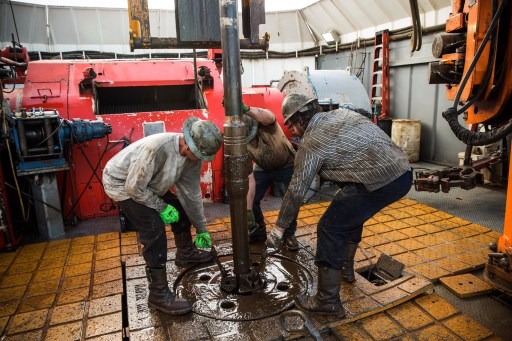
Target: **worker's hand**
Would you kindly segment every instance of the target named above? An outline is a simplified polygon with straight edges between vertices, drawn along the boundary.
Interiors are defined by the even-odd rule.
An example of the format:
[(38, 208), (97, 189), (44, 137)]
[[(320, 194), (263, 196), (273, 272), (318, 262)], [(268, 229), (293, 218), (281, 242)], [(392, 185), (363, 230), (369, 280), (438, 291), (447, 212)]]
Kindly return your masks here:
[(211, 248), (212, 244), (211, 236), (210, 235), (208, 231), (200, 233), (199, 232), (196, 236), (195, 245), (200, 248)]
[(175, 207), (171, 205), (168, 204), (159, 214), (165, 224), (174, 223), (178, 221), (179, 219), (179, 213)]
[(270, 231), (270, 232), (265, 243), (265, 247), (267, 252), (267, 254), (274, 254), (278, 252), (280, 252), (279, 251), (283, 245), (284, 241), (283, 240), (283, 233), (279, 228), (275, 227)]
[(248, 107), (242, 100), (241, 104), (243, 111), (242, 109), (243, 114), (246, 114), (250, 109), (249, 105)]
[[(248, 107), (242, 100), (241, 105), (243, 114), (246, 114), (250, 109), (249, 105)], [(224, 106), (224, 98), (222, 101), (222, 106)]]
[(257, 223), (255, 222), (255, 218), (254, 214), (252, 210), (247, 210), (247, 221), (248, 229), (250, 230), (256, 227), (257, 227)]

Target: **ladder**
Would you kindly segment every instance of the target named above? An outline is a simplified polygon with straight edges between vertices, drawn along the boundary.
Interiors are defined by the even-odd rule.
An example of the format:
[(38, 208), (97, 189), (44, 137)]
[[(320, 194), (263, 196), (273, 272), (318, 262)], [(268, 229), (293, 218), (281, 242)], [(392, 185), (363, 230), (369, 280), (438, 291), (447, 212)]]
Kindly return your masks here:
[(377, 32), (375, 36), (374, 55), (373, 63), (372, 80), (370, 96), (373, 116), (375, 120), (379, 118), (390, 118), (390, 98), (389, 75), (389, 30), (382, 30), (384, 31)]

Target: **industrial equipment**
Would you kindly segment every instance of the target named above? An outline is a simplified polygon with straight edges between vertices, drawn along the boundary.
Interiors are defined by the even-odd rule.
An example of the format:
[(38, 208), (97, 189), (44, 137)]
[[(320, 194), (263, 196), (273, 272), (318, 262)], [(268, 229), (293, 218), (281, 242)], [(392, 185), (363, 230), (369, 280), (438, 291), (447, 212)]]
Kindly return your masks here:
[(27, 110), (22, 107), (21, 111), (5, 115), (11, 126), (12, 139), (16, 147), (17, 160), (16, 171), (19, 176), (52, 172), (69, 169), (64, 153), (64, 144), (69, 141), (80, 143), (103, 137), (113, 131), (111, 125), (98, 121), (75, 119), (70, 121), (62, 119), (56, 110), (45, 110), (41, 108), (34, 108)]
[[(65, 154), (66, 148), (70, 142), (79, 144), (94, 139), (102, 138), (112, 132), (112, 127), (108, 124), (98, 121), (92, 121), (77, 119), (69, 121), (61, 118), (56, 110), (45, 110), (41, 108), (32, 108), (28, 110), (22, 108), (17, 112), (4, 112), (5, 118), (9, 125), (9, 134), (16, 150), (15, 164), (17, 176), (26, 176), (31, 186), (40, 237), (45, 239), (57, 237), (64, 234), (64, 225), (60, 203), (56, 172), (70, 169)], [(12, 159), (14, 155), (8, 155)]]
[[(0, 78), (8, 112), (21, 113), (12, 117), (16, 146), (16, 176), (32, 175), (39, 180), (47, 178), (40, 173), (54, 172), (56, 179), (55, 193), (60, 193), (61, 203), (56, 203), (66, 223), (83, 219), (118, 214), (115, 204), (104, 193), (101, 182), (102, 166), (124, 146), (145, 136), (160, 132), (181, 132), (183, 120), (192, 115), (211, 120), (223, 130), (225, 122), (222, 101), (225, 95), (221, 74), (222, 67), (217, 50), (212, 50), (211, 59), (178, 59), (62, 60), (29, 61), (27, 49), (14, 41), (13, 45), (0, 50)], [(220, 47), (219, 35), (212, 37), (213, 27), (219, 27), (219, 2), (204, 1), (191, 3), (186, 1), (178, 3), (179, 24), (190, 20), (205, 20), (201, 23), (202, 31), (192, 32), (178, 27), (178, 38), (150, 38), (147, 2), (131, 1), (129, 14), (133, 48), (149, 48)], [(104, 122), (112, 128), (108, 139), (98, 139), (71, 146), (67, 152), (61, 145), (62, 139), (51, 133), (59, 126), (63, 134), (75, 119)], [(244, 1), (244, 19), (242, 48), (267, 48), (269, 35), (259, 38), (258, 28), (264, 21), (264, 2), (256, 1)], [(225, 172), (223, 155), (220, 151), (214, 160), (203, 165), (201, 187), (204, 201), (223, 201)], [(269, 85), (242, 89), (244, 102), (249, 105), (268, 108), (275, 112), (281, 125), (280, 108), (283, 94)], [(196, 15), (196, 7), (216, 9), (217, 17), (210, 15), (203, 19)], [(38, 108), (45, 115), (32, 115), (22, 108)], [(62, 121), (51, 115), (50, 110), (57, 110)], [(26, 126), (30, 126), (28, 134), (21, 132)], [(72, 161), (68, 167), (65, 162), (69, 157)], [(207, 33), (206, 42), (200, 37)], [(79, 135), (75, 132), (75, 140)]]
[[(190, 1), (186, 0), (175, 0), (177, 37), (152, 37), (150, 31), (148, 1), (128, 0), (128, 6), (130, 30), (130, 50), (140, 49), (198, 48), (221, 48), (221, 29), (219, 7), (219, 1), (205, 0)], [(265, 24), (265, 9), (263, 0), (242, 0), (243, 32), (244, 38), (239, 40), (240, 49), (257, 49), (268, 50), (270, 36), (267, 32), (260, 39), (259, 34), (259, 25)]]
[(288, 95), (295, 93), (304, 95), (310, 98), (317, 98), (320, 105), (324, 110), (335, 110), (342, 106), (350, 107), (353, 109), (363, 109), (368, 112), (371, 112), (370, 100), (366, 91), (363, 85), (357, 77), (344, 70), (310, 70), (307, 67), (303, 72), (297, 71), (285, 71), (277, 86), (280, 91)]
[[(452, 1), (452, 10), (446, 22), (446, 32), (435, 37), (432, 46), (433, 55), (441, 59), (430, 64), (430, 84), (446, 84), (446, 94), (448, 99), (453, 100), (453, 106), (444, 112), (443, 116), (458, 139), (467, 145), (462, 175), (473, 172), (467, 169), (472, 167), (471, 153), (473, 146), (479, 146), (502, 141), (504, 151), (507, 147), (509, 135), (512, 131), (511, 115), (512, 111), (512, 77), (510, 71), (512, 64), (512, 5), (510, 1), (504, 0), (485, 1), (481, 0)], [(509, 180), (503, 235), (491, 247), (491, 252), (483, 275), (494, 287), (508, 294), (512, 294), (512, 184)], [(432, 186), (426, 186), (426, 177), (416, 180), (416, 184), (426, 190), (431, 190)], [(465, 123), (471, 125), (470, 130), (459, 123), (459, 115), (463, 115)], [(503, 159), (508, 161), (511, 170), (509, 152), (502, 155)], [(482, 125), (486, 131), (479, 131)], [(479, 161), (480, 168), (485, 161)]]

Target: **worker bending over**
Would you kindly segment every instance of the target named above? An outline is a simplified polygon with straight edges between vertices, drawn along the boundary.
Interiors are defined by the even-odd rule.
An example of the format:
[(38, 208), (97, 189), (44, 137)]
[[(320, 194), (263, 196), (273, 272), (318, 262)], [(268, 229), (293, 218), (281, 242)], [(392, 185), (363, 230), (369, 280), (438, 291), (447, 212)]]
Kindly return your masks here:
[[(222, 144), (222, 135), (219, 129), (213, 122), (202, 120), (192, 116), (185, 121), (182, 133), (162, 133), (149, 136), (134, 142), (114, 156), (106, 165), (103, 174), (103, 182), (106, 193), (116, 202), (137, 230), (143, 247), (142, 253), (145, 261), (149, 285), (148, 305), (165, 313), (175, 315), (191, 312), (191, 304), (186, 300), (176, 298), (168, 286), (166, 270), (167, 252), (167, 243), (165, 225), (169, 223), (175, 239), (176, 249), (175, 263), (179, 266), (184, 266), (213, 261), (212, 253), (195, 248), (191, 234), (191, 223), (197, 228), (196, 245), (203, 247), (211, 247), (211, 237), (208, 233), (200, 186), (200, 174), (202, 167), (202, 161), (211, 161)], [(170, 192), (170, 186), (174, 186), (176, 194)]]
[[(253, 172), (249, 176), (249, 189), (247, 197), (247, 204), (249, 236), (249, 242), (263, 241), (267, 239), (265, 222), (260, 203), (271, 184), (283, 184), (285, 189), (288, 187), (293, 173), (293, 164), (296, 152), (279, 125), (273, 112), (263, 108), (249, 107), (242, 102), (244, 116), (243, 120), (247, 128), (246, 140), (249, 157), (254, 161)], [(284, 245), (288, 250), (299, 250), (299, 245), (295, 235), (297, 223), (295, 216), (286, 228), (283, 235)]]
[(322, 178), (337, 184), (340, 188), (317, 224), (317, 236), (318, 234), (315, 263), (318, 268), (318, 282), (316, 295), (310, 296), (303, 294), (298, 296), (296, 302), (299, 308), (314, 313), (345, 315), (339, 293), (342, 280), (348, 282), (354, 282), (354, 257), (362, 235), (363, 224), (381, 209), (403, 197), (410, 189), (412, 181), (412, 172), (408, 159), (399, 147), (376, 125), (359, 113), (348, 109), (339, 109), (323, 113), (316, 99), (297, 94), (292, 94), (285, 97), (282, 106), (284, 121), (293, 134), (302, 138), (296, 155), (293, 176), (284, 198), (276, 223), (276, 227), (271, 230), (267, 243), (267, 248), (279, 249), (282, 244), (282, 236), (284, 231), (296, 217), (303, 199), (317, 173)]

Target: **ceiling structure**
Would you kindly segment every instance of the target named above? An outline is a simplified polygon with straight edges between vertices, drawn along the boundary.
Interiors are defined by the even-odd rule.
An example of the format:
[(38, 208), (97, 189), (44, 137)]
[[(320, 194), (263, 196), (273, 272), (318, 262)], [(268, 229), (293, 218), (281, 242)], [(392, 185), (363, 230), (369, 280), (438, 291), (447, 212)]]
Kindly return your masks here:
[[(0, 0), (0, 44), (4, 46), (9, 45), (13, 37), (32, 51), (59, 52), (79, 50), (90, 50), (119, 53), (129, 53), (127, 1), (119, 0), (100, 1), (101, 5), (96, 4), (91, 0), (84, 2), (77, 0), (48, 0), (20, 1)], [(321, 33), (334, 30), (340, 36), (339, 43), (345, 44), (372, 37), (379, 31), (385, 29), (396, 30), (412, 26), (410, 0), (274, 0), (266, 0), (266, 23), (260, 27), (260, 33), (270, 32), (270, 50), (282, 52), (297, 51), (326, 44)], [(176, 37), (174, 0), (149, 0), (151, 35), (157, 37)], [(423, 28), (443, 24), (451, 9), (450, 0), (417, 0)], [(276, 7), (277, 2), (281, 5), (289, 5), (291, 9), (281, 9), (287, 7)], [(305, 6), (300, 8), (295, 8), (299, 5)]]

